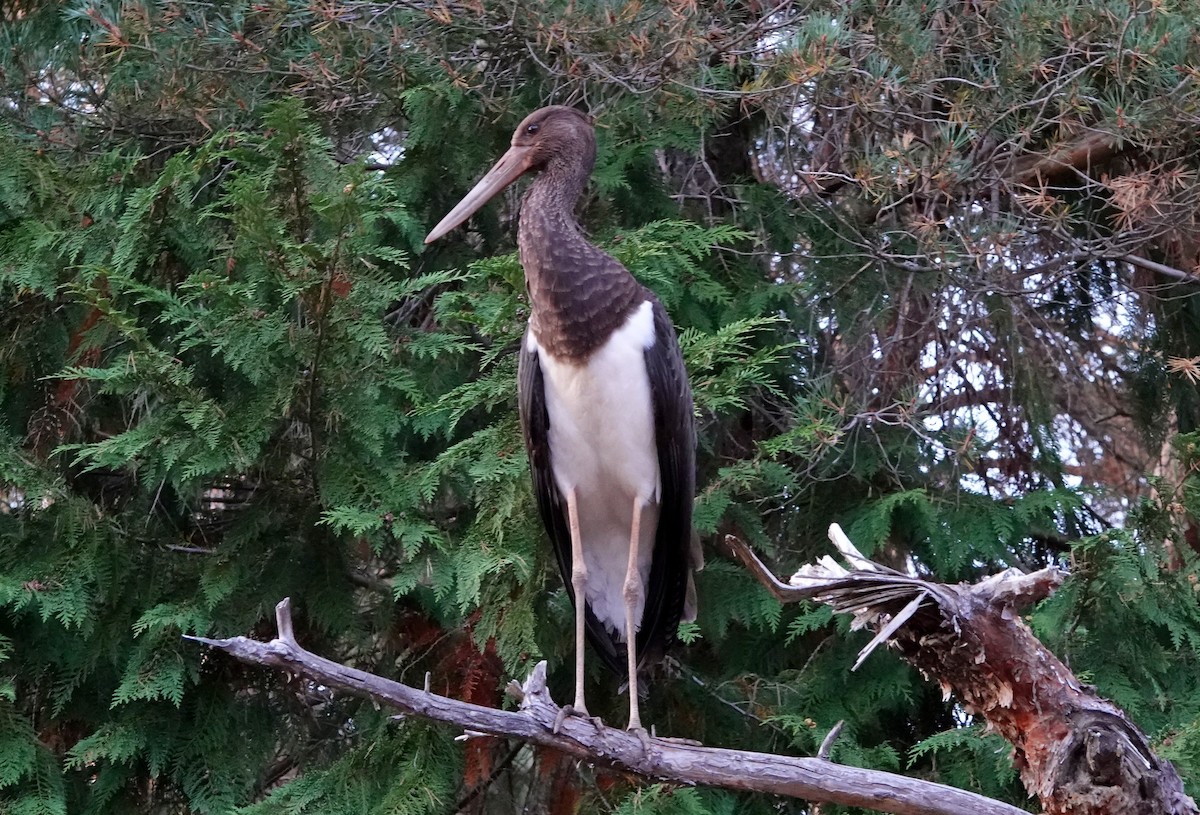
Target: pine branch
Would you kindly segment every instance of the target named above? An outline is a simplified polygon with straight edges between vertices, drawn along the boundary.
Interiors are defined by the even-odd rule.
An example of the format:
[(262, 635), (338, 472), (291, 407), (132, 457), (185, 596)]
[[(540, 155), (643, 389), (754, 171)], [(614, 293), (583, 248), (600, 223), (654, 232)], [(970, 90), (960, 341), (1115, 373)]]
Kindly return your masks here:
[(410, 714), (463, 728), (468, 736), (484, 734), (513, 738), (553, 748), (586, 761), (643, 776), (648, 779), (690, 785), (703, 784), (866, 808), (896, 815), (1022, 815), (1022, 810), (963, 790), (894, 774), (839, 765), (820, 758), (801, 758), (722, 749), (636, 734), (604, 726), (593, 720), (567, 717), (557, 733), (554, 729), (560, 708), (551, 700), (546, 685), (546, 663), (538, 663), (524, 684), (510, 683), (508, 692), (520, 701), (519, 711), (503, 711), (444, 697), (321, 658), (298, 645), (294, 635), (288, 598), (276, 605), (278, 637), (266, 643), (243, 637), (220, 639), (186, 637), (224, 651), (242, 662), (287, 670), (333, 688), (363, 696)]
[(1020, 618), (1019, 611), (1049, 596), (1065, 579), (1061, 571), (1052, 567), (1026, 575), (1011, 569), (972, 585), (944, 585), (923, 580), (880, 566), (863, 557), (835, 523), (828, 534), (851, 568), (844, 568), (825, 556), (820, 563), (803, 566), (787, 585), (776, 578), (744, 543), (727, 535), (726, 542), (734, 553), (781, 602), (812, 599), (854, 616), (854, 628), (866, 627), (878, 632), (859, 657), (859, 664), (877, 646), (885, 641), (927, 677), (938, 682), (946, 694), (954, 693), (970, 715), (979, 716), (1014, 746), (1015, 763), (1027, 790), (1038, 798), (1047, 815), (1112, 815), (1144, 813), (1195, 815), (1196, 803), (1186, 795), (1174, 765), (1154, 755), (1148, 739), (1116, 705), (1098, 696), (1093, 688), (1080, 682), (1060, 660), (1040, 643)]

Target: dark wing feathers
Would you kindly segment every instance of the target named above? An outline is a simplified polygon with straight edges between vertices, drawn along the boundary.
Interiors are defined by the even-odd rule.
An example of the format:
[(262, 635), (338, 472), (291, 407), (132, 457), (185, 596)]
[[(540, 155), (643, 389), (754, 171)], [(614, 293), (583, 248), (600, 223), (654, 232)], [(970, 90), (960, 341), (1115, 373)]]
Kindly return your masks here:
[[(666, 311), (653, 295), (646, 294), (652, 300), (656, 343), (645, 353), (653, 403), (656, 441), (661, 479), (660, 512), (644, 613), (637, 639), (639, 664), (658, 658), (674, 638), (682, 614), (691, 570), (689, 554), (692, 531), (692, 510), (695, 482), (695, 442), (692, 397), (676, 335)], [(523, 342), (519, 360), (518, 390), (520, 414), (538, 508), (553, 545), (560, 571), (569, 595), (574, 599), (571, 578), (572, 553), (565, 503), (553, 479), (548, 442), (549, 419), (545, 402), (543, 378), (537, 352)], [(588, 609), (586, 613), (586, 635), (603, 662), (616, 673), (625, 674), (625, 646)]]
[(638, 637), (639, 665), (649, 658), (657, 658), (673, 640), (683, 611), (691, 569), (692, 508), (695, 488), (695, 438), (692, 395), (677, 338), (669, 317), (660, 302), (652, 297), (656, 343), (645, 352), (653, 403), (656, 441), (661, 479), (660, 512), (645, 609)]

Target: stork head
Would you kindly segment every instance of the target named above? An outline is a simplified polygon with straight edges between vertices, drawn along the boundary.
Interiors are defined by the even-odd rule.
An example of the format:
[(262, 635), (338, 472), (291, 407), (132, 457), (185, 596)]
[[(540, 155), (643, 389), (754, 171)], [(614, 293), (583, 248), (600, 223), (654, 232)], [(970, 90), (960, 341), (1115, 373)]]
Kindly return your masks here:
[(595, 157), (595, 137), (593, 128), (587, 116), (574, 108), (563, 106), (548, 106), (533, 112), (523, 120), (514, 133), (509, 149), (476, 185), (430, 232), (424, 242), (430, 244), (461, 224), (498, 193), (526, 172), (548, 169), (580, 167), (585, 175), (591, 170)]

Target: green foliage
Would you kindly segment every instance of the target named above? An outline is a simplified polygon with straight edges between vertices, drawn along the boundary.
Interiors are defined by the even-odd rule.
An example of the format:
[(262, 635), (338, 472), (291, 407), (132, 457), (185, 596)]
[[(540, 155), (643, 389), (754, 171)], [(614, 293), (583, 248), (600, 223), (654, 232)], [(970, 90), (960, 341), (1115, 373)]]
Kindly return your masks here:
[(913, 765), (928, 761), (935, 762), (939, 773), (944, 782), (959, 787), (976, 789), (992, 798), (1013, 800), (1019, 803), (1033, 803), (1024, 801), (1017, 774), (1010, 758), (1012, 747), (994, 733), (988, 733), (979, 725), (961, 726), (932, 735), (912, 747), (909, 754), (909, 764)]
[(1069, 582), (1040, 606), (1033, 620), (1035, 631), (1104, 696), (1122, 706), (1144, 730), (1172, 752), (1182, 776), (1194, 780), (1200, 765), (1195, 762), (1194, 733), (1200, 714), (1200, 611), (1196, 565), (1193, 561), (1186, 569), (1169, 570), (1159, 554), (1148, 550), (1130, 534), (1113, 532), (1082, 540), (1072, 550), (1073, 571)]
[[(58, 448), (67, 483), (11, 446), (4, 452), (8, 497), (19, 508), (0, 518), (4, 581), (0, 589), (18, 682), (11, 695), (19, 706), (41, 695), (58, 728), (83, 729), (68, 745), (68, 785), (57, 770), (14, 809), (53, 797), (99, 811), (132, 794), (124, 780), (145, 770), (198, 811), (224, 812), (260, 783), (261, 765), (275, 747), (263, 719), (283, 713), (264, 696), (251, 705), (230, 705), (234, 686), (211, 682), (200, 653), (179, 634), (243, 629), (261, 618), (274, 599), (290, 593), (303, 601), (315, 632), (337, 633), (345, 648), (355, 641), (342, 547), (320, 525), (320, 513), (374, 512), (371, 531), (383, 535), (383, 507), (402, 503), (404, 456), (396, 410), (418, 394), (408, 370), (394, 363), (401, 350), (379, 322), (379, 304), (414, 298), (453, 275), (396, 276), (404, 259), (393, 236), (409, 222), (385, 180), (358, 167), (338, 167), (299, 103), (292, 99), (269, 110), (263, 135), (225, 132), (153, 169), (137, 155), (108, 158), (125, 173), (123, 207), (98, 207), (87, 177), (62, 209), (28, 212), (5, 244), (4, 287), (13, 296), (40, 290), (77, 343), (45, 390), (51, 395), (86, 393), (93, 404), (77, 441)], [(9, 775), (44, 777), (50, 753), (13, 748)], [(74, 207), (97, 219), (85, 250), (73, 248)], [(365, 472), (391, 458), (391, 471), (364, 490)], [(17, 336), (41, 330), (31, 315), (10, 324)], [(64, 283), (31, 287), (32, 262), (43, 264), (36, 279)], [(27, 419), (32, 434), (52, 418), (42, 413)], [(37, 744), (18, 729), (7, 729), (10, 741)], [(19, 384), (9, 367), (6, 393)], [(65, 422), (76, 406), (62, 403)]]
[[(884, 648), (850, 672), (866, 636), (820, 606), (781, 606), (719, 550), (725, 533), (748, 539), (783, 572), (829, 552), (825, 531), (836, 520), (877, 560), (944, 580), (970, 580), (1007, 566), (1070, 565), (1072, 579), (1032, 616), (1034, 629), (1084, 679), (1127, 709), (1195, 788), (1200, 775), (1200, 616), (1189, 540), (1200, 512), (1197, 299), (1193, 283), (1133, 278), (1111, 259), (1140, 254), (1190, 270), (1197, 100), (1185, 66), (1197, 63), (1193, 2), (1132, 11), (1120, 5), (1009, 0), (962, 9), (921, 2), (800, 4), (761, 20), (750, 4), (483, 3), (441, 7), (345, 1), (336, 8), (307, 3), (22, 3), (0, 23), (0, 782), (2, 812), (510, 812), (528, 803), (542, 767), (526, 752), (486, 763), (442, 729), (402, 720), (291, 677), (241, 667), (181, 638), (268, 634), (275, 602), (290, 595), (301, 640), (326, 657), (457, 696), (501, 706), (503, 683), (547, 658), (555, 698), (566, 698), (572, 678), (572, 614), (535, 513), (515, 410), (516, 351), (529, 313), (512, 231), (517, 197), (506, 193), (441, 242), (424, 246), (424, 235), (506, 147), (515, 122), (541, 103), (585, 101), (596, 118), (600, 155), (579, 216), (598, 242), (660, 296), (678, 327), (696, 399), (700, 451), (695, 525), (706, 546), (699, 619), (680, 630), (679, 668), (657, 678), (644, 715), (660, 732), (745, 749), (811, 754), (839, 720), (835, 760), (932, 778), (1025, 805), (1005, 748)], [(615, 782), (584, 769), (570, 775), (586, 811), (656, 813), (806, 812), (804, 802)], [(1068, 180), (1014, 177), (1035, 160), (1068, 155), (1078, 134), (1114, 140), (1115, 165), (1098, 150)], [(587, 680), (592, 711), (620, 721), (626, 700), (598, 669)]]
[(727, 811), (729, 807), (715, 806), (705, 800), (709, 797), (694, 788), (673, 788), (662, 785), (653, 785), (636, 791), (622, 802), (614, 811), (614, 815), (715, 815)]
[(461, 769), (460, 752), (446, 733), (419, 725), (399, 726), (377, 715), (356, 722), (345, 753), (327, 767), (279, 788), (257, 804), (236, 810), (243, 815), (269, 815), (273, 813), (387, 813), (391, 815), (420, 815), (447, 811), (453, 806)]

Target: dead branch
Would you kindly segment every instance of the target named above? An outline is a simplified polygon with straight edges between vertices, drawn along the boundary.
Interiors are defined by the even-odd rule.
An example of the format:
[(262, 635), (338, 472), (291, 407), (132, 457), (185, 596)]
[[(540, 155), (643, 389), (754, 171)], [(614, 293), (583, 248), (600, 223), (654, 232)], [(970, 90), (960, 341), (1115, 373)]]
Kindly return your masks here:
[(554, 748), (577, 758), (655, 780), (687, 785), (702, 784), (861, 807), (898, 815), (1024, 815), (1022, 810), (963, 790), (894, 774), (845, 766), (819, 758), (801, 758), (713, 748), (609, 728), (593, 720), (567, 717), (557, 733), (553, 730), (560, 709), (546, 691), (546, 662), (539, 662), (522, 687), (510, 682), (509, 693), (519, 700), (519, 711), (498, 710), (444, 697), (324, 659), (299, 647), (294, 636), (288, 599), (276, 605), (278, 637), (266, 643), (243, 637), (216, 640), (199, 637), (187, 637), (228, 653), (243, 662), (286, 670), (321, 684), (389, 705), (403, 712), (462, 728), (468, 737), (483, 734), (506, 737)]
[(867, 627), (877, 633), (860, 656), (859, 662), (884, 641), (927, 677), (938, 682), (947, 698), (953, 692), (968, 713), (982, 718), (1013, 746), (1015, 763), (1028, 792), (1037, 796), (1047, 815), (1189, 815), (1198, 812), (1195, 802), (1186, 795), (1175, 767), (1153, 754), (1148, 739), (1116, 705), (1098, 696), (1036, 639), (1018, 612), (1053, 593), (1065, 576), (1054, 567), (1026, 575), (1013, 569), (971, 585), (945, 585), (922, 580), (875, 564), (863, 557), (835, 524), (829, 535), (851, 568), (847, 570), (827, 557), (803, 568), (786, 585), (773, 576), (744, 543), (728, 536), (726, 541), (735, 554), (782, 603), (808, 598), (854, 616), (854, 627)]
[(1094, 132), (1045, 152), (1027, 154), (1015, 160), (1010, 177), (1019, 184), (1036, 184), (1084, 173), (1103, 166), (1117, 154), (1119, 148), (1116, 140), (1105, 132)]

